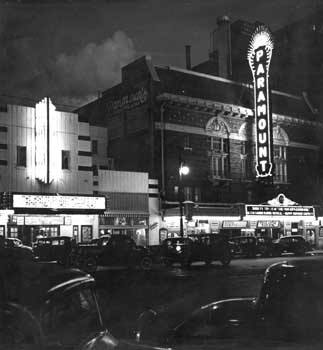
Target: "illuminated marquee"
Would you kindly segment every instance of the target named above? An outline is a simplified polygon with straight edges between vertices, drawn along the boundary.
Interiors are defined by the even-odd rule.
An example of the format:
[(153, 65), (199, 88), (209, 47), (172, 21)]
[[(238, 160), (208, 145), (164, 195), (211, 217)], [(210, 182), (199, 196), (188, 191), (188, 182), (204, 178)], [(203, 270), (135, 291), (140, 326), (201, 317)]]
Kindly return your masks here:
[(256, 167), (257, 177), (265, 177), (272, 176), (272, 152), (271, 148), (272, 136), (271, 130), (272, 126), (271, 114), (269, 102), (269, 86), (268, 82), (269, 70), (273, 47), (273, 43), (268, 29), (261, 25), (254, 33), (249, 44), (248, 57), (249, 64), (253, 75), (254, 95), (254, 106), (256, 135)]
[(106, 198), (103, 196), (79, 196), (57, 195), (43, 195), (21, 194), (13, 194), (13, 208), (36, 209), (49, 209), (64, 210), (68, 209), (83, 210), (106, 210)]

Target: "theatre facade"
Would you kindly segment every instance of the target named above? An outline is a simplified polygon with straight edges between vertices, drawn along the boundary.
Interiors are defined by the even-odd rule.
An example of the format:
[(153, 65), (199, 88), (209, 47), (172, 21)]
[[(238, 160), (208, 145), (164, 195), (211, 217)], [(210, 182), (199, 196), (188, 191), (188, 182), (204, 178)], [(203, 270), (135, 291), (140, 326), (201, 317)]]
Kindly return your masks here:
[(75, 238), (77, 242), (88, 242), (106, 233), (125, 234), (135, 239), (138, 244), (146, 245), (149, 241), (150, 218), (156, 223), (156, 207), (159, 202), (153, 188), (155, 180), (149, 178), (147, 173), (113, 171), (113, 159), (107, 157), (107, 128), (79, 121), (78, 114), (59, 110), (48, 97), (40, 101), (26, 105), (19, 101), (0, 101), (0, 190), (0, 236), (18, 238), (30, 246), (38, 236), (66, 236)]
[[(317, 112), (313, 110), (303, 95), (291, 94), (287, 91), (279, 91), (270, 89), (270, 63), (272, 44), (269, 39), (260, 50), (255, 39), (249, 51), (250, 67), (250, 81), (243, 83), (199, 72), (197, 67), (183, 69), (178, 67), (154, 65), (150, 56), (143, 57), (122, 68), (122, 82), (103, 92), (102, 97), (78, 110), (81, 121), (105, 125), (108, 130), (109, 156), (113, 157), (117, 168), (126, 171), (147, 171), (150, 177), (158, 179), (161, 205), (160, 241), (169, 232), (180, 233), (180, 207), (182, 202), (184, 210), (184, 233), (240, 229), (244, 233), (257, 232), (263, 228), (271, 229), (271, 235), (276, 236), (275, 225), (279, 227), (278, 234), (288, 234), (297, 232), (305, 234), (304, 227), (313, 225), (318, 227), (314, 211), (310, 216), (304, 212), (295, 220), (278, 220), (276, 215), (272, 223), (264, 213), (256, 215), (248, 205), (260, 205), (281, 194), (307, 208), (321, 205), (322, 191), (321, 180), (319, 176), (320, 138), (323, 128)], [(179, 166), (184, 163), (189, 167), (189, 175), (179, 176)], [(182, 190), (184, 195), (181, 202), (179, 194)], [(285, 213), (282, 218), (290, 217)]]

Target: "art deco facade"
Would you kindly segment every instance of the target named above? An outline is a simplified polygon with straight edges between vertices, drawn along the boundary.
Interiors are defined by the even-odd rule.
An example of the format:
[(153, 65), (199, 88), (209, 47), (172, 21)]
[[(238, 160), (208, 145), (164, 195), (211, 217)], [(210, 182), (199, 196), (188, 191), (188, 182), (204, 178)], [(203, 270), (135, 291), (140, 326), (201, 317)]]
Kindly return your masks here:
[(73, 236), (77, 241), (86, 242), (106, 232), (127, 234), (136, 239), (138, 243), (147, 244), (150, 210), (153, 214), (157, 199), (149, 188), (150, 180), (147, 173), (127, 173), (113, 170), (113, 162), (107, 156), (107, 128), (79, 121), (78, 114), (58, 110), (48, 97), (43, 100), (26, 106), (16, 102), (2, 101), (0, 116), (0, 234), (9, 237), (18, 237), (26, 244), (31, 244), (39, 234), (47, 236)]

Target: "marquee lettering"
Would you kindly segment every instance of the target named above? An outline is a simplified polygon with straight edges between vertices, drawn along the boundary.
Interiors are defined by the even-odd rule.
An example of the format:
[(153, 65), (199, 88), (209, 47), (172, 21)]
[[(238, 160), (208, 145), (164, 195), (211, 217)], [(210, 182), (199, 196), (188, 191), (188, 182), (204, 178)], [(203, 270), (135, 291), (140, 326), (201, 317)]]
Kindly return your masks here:
[(255, 128), (256, 126), (256, 167), (257, 177), (267, 177), (272, 176), (272, 152), (271, 148), (272, 138), (272, 119), (269, 102), (269, 86), (268, 82), (269, 70), (273, 47), (273, 43), (268, 29), (261, 25), (254, 33), (249, 44), (248, 59), (253, 76), (254, 94)]

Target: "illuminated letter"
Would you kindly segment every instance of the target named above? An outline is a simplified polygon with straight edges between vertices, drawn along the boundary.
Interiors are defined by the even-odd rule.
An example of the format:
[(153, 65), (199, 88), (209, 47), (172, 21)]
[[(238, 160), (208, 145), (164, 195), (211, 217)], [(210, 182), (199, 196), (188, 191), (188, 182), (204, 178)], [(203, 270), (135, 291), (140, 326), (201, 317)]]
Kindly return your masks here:
[(256, 74), (257, 76), (261, 74), (264, 74), (265, 72), (264, 68), (262, 64), (259, 64)]
[(260, 89), (265, 87), (265, 79), (264, 77), (260, 77), (258, 78), (257, 79), (257, 88)]
[(267, 137), (266, 133), (259, 133), (258, 138), (259, 136), (259, 143), (263, 144), (267, 142)]
[(264, 52), (262, 51), (264, 50), (259, 50), (256, 54), (256, 61), (259, 62), (260, 58), (263, 57)]
[(268, 154), (267, 151), (267, 147), (259, 147), (259, 158), (267, 158)]
[(266, 120), (264, 119), (259, 119), (258, 124), (259, 131), (260, 130), (264, 130), (267, 126)]
[(263, 91), (260, 91), (258, 96), (257, 101), (258, 103), (262, 102), (266, 102), (266, 99), (264, 94)]
[(261, 166), (262, 171), (265, 171), (266, 170), (266, 166), (267, 162), (266, 160), (263, 160), (259, 162)]
[(259, 116), (264, 115), (265, 117), (266, 113), (266, 105), (264, 104), (262, 105), (257, 107), (257, 115)]

